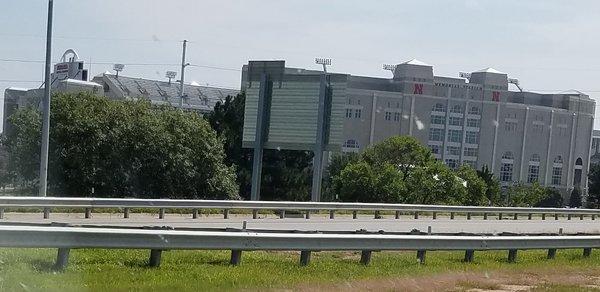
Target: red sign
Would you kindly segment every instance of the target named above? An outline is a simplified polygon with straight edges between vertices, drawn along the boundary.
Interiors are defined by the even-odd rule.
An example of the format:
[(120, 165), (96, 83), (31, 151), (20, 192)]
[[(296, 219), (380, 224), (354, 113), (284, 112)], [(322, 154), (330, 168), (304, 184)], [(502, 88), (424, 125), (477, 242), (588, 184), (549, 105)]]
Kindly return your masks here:
[(493, 91), (492, 94), (492, 101), (494, 101), (499, 102), (500, 100), (500, 92), (496, 91)]
[(423, 94), (423, 84), (414, 84), (414, 90), (413, 94)]

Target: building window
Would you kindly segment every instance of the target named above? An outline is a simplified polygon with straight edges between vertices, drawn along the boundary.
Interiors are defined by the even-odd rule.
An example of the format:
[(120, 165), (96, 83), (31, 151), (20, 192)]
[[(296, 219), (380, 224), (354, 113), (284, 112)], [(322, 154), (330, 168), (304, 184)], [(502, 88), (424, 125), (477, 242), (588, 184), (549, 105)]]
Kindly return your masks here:
[(445, 117), (443, 116), (436, 115), (432, 115), (431, 118), (431, 124), (444, 125), (445, 123)]
[(505, 131), (508, 132), (515, 132), (517, 129), (517, 122), (515, 121), (509, 120), (505, 120)]
[(445, 108), (444, 105), (440, 103), (436, 103), (432, 108), (432, 111), (435, 112), (445, 112)]
[(429, 140), (432, 141), (443, 141), (444, 139), (444, 129), (431, 128), (430, 131), (429, 136)]
[(561, 185), (562, 181), (562, 177), (563, 161), (561, 156), (557, 156), (554, 160), (552, 172), (551, 183), (553, 185)]
[(529, 161), (528, 175), (527, 182), (529, 183), (533, 183), (539, 181), (540, 160), (540, 156), (537, 154), (533, 154), (530, 160)]
[(386, 121), (390, 121), (392, 117), (392, 113), (388, 111), (386, 111), (385, 114), (385, 119)]
[(464, 149), (464, 153), (463, 151), (464, 156), (476, 157), (477, 155), (478, 149), (476, 148), (467, 147), (465, 148)]
[(448, 133), (448, 141), (451, 142), (458, 142), (458, 143), (462, 142), (462, 131), (460, 130), (449, 130)]
[(460, 147), (452, 146), (447, 146), (447, 154), (450, 155), (460, 155)]
[(352, 116), (353, 110), (351, 109), (346, 109), (346, 118), (352, 118)]
[(458, 113), (462, 114), (463, 112), (462, 107), (460, 105), (456, 105), (452, 107), (450, 111), (452, 113)]
[(465, 142), (471, 144), (478, 144), (478, 133), (476, 132), (470, 131), (466, 131)]
[(503, 182), (511, 182), (512, 180), (513, 173), (514, 157), (511, 151), (505, 152), (502, 157), (500, 172), (500, 181)]
[(474, 119), (470, 118), (468, 119), (467, 120), (467, 125), (468, 127), (479, 128), (480, 126), (480, 120), (478, 119)]
[(454, 159), (446, 159), (445, 162), (448, 167), (452, 169), (457, 169), (459, 166), (458, 160)]
[(449, 117), (449, 125), (458, 126), (462, 126), (463, 120), (462, 118), (458, 117)]
[(400, 120), (400, 114), (399, 112), (395, 112), (394, 115), (394, 120), (395, 122), (399, 122)]
[(428, 145), (429, 149), (431, 150), (432, 154), (441, 154), (441, 146), (439, 145)]
[(543, 134), (544, 130), (544, 126), (540, 124), (534, 124), (532, 128), (532, 132), (536, 134)]
[(346, 140), (343, 145), (344, 148), (357, 149), (359, 149), (359, 144), (356, 140), (352, 139), (348, 139), (350, 140)]
[(359, 119), (361, 118), (362, 110), (360, 109), (356, 109), (355, 112), (355, 118)]
[(474, 106), (470, 108), (468, 113), (474, 115), (479, 115), (480, 113), (480, 109), (478, 107)]

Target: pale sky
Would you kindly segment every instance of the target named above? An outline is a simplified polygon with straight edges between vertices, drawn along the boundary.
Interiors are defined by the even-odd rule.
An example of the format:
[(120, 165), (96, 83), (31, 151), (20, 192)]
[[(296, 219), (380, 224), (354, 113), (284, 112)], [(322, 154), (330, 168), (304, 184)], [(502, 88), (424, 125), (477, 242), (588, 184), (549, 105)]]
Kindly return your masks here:
[[(491, 66), (519, 79), (524, 90), (545, 92), (579, 90), (598, 100), (600, 96), (600, 1), (501, 0), (495, 1), (455, 0), (408, 1), (390, 0), (366, 1), (340, 0), (330, 1), (320, 0), (169, 0), (55, 0), (53, 59), (57, 61), (66, 49), (73, 48), (87, 62), (103, 64), (91, 64), (92, 76), (111, 69), (113, 63), (126, 63), (123, 75), (163, 80), (166, 70), (179, 71), (177, 64), (181, 62), (181, 40), (188, 39), (188, 62), (195, 65), (213, 67), (188, 67), (185, 81), (216, 86), (239, 88), (241, 66), (252, 59), (284, 59), (287, 66), (319, 69), (314, 63), (314, 57), (328, 57), (334, 59), (330, 71), (369, 76), (389, 77), (390, 73), (381, 69), (383, 63), (398, 63), (415, 58), (433, 65), (435, 75), (457, 77), (459, 71), (473, 71)], [(43, 78), (43, 63), (35, 62), (44, 60), (47, 0), (0, 0), (0, 96), (6, 87), (39, 87)], [(596, 119), (596, 128), (600, 129), (600, 119)]]

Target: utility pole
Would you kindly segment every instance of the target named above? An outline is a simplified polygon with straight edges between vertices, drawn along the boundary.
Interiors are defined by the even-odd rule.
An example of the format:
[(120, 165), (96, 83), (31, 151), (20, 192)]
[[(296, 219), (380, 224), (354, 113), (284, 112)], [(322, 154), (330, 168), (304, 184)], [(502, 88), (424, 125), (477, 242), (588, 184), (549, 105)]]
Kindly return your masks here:
[(181, 67), (181, 71), (180, 90), (181, 94), (179, 103), (180, 109), (183, 109), (183, 100), (185, 96), (184, 82), (185, 72), (185, 67), (191, 64), (187, 63), (186, 62), (186, 52), (187, 40), (183, 40), (182, 60)]
[(41, 157), (40, 165), (39, 196), (45, 197), (47, 193), (48, 158), (49, 144), (50, 115), (51, 97), (51, 82), (50, 78), (51, 74), (51, 56), (52, 34), (53, 8), (53, 0), (49, 0), (48, 4), (47, 35), (45, 69), (45, 85), (43, 103), (43, 121), (42, 134)]

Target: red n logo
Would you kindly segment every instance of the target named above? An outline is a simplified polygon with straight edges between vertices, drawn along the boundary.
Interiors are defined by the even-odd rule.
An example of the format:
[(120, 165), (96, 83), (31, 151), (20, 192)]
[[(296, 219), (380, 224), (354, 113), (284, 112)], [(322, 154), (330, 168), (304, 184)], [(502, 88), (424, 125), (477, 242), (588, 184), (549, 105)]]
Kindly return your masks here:
[(494, 101), (499, 102), (500, 100), (500, 92), (496, 91), (493, 91), (492, 94), (492, 101)]
[(414, 84), (414, 90), (413, 94), (423, 94), (423, 84)]

